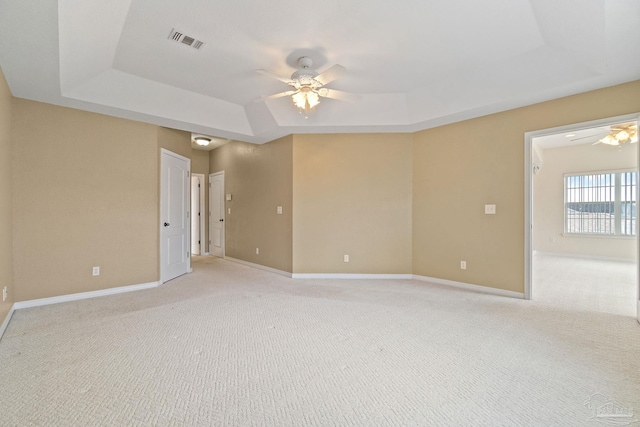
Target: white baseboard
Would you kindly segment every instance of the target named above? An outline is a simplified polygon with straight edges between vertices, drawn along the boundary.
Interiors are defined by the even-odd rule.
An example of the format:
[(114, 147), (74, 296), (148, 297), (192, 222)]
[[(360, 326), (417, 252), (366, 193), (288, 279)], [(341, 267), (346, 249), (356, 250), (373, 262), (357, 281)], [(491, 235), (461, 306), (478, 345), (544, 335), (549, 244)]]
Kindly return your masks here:
[(524, 299), (525, 295), (522, 293), (495, 288), (484, 286), (448, 280), (417, 275), (413, 275), (413, 279), (421, 281), (444, 285), (473, 291), (520, 299)]
[(280, 275), (291, 278), (292, 274), (288, 272), (276, 269), (266, 266), (238, 259), (232, 258), (234, 257), (225, 256), (223, 259), (236, 263), (248, 266), (254, 268), (277, 274)]
[(293, 279), (353, 279), (357, 280), (368, 279), (375, 279), (398, 280), (400, 279), (409, 280), (413, 279), (411, 274), (354, 274), (332, 273), (295, 273), (291, 275)]
[(23, 301), (14, 303), (13, 308), (20, 309), (66, 302), (105, 296), (153, 288), (159, 286), (159, 282), (151, 282), (142, 284), (102, 289), (104, 290), (91, 291), (45, 298)]
[(640, 324), (640, 300), (638, 300), (637, 303), (637, 310), (636, 312), (637, 316), (637, 320)]
[(4, 320), (0, 326), (0, 340), (8, 326), (13, 314), (15, 310), (15, 303), (11, 308)]

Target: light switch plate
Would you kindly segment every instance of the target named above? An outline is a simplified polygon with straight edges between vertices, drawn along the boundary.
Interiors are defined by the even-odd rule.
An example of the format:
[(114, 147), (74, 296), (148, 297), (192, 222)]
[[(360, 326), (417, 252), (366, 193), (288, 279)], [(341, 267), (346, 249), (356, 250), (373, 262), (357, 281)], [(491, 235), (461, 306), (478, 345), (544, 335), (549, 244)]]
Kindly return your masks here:
[(485, 214), (496, 214), (496, 205), (494, 204), (489, 204), (485, 205)]
[(230, 194), (226, 194), (226, 201), (231, 201), (232, 199), (232, 195)]

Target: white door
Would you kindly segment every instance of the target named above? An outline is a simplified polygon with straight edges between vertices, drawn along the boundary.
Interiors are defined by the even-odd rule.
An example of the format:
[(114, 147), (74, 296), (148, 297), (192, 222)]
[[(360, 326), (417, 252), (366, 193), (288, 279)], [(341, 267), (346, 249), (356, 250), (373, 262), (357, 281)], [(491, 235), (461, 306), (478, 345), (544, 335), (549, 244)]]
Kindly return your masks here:
[(189, 174), (191, 160), (161, 148), (161, 184), (160, 207), (160, 251), (161, 259), (160, 278), (163, 283), (188, 272), (190, 268), (190, 226), (189, 215), (190, 181)]
[(210, 249), (211, 255), (219, 257), (224, 257), (225, 229), (225, 209), (224, 178), (224, 172), (209, 175), (210, 193)]
[(200, 200), (201, 178), (192, 173), (191, 180), (191, 253), (195, 255), (201, 255), (200, 222), (201, 211), (200, 208)]

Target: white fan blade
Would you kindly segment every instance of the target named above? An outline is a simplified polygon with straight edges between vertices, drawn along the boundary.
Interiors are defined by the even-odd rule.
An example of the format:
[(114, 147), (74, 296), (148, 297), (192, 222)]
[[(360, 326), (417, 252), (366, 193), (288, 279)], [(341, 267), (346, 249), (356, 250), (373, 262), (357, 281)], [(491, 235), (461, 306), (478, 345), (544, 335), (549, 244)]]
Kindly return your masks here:
[(340, 77), (346, 73), (346, 68), (340, 65), (336, 64), (317, 76), (315, 79), (323, 85), (325, 85), (335, 80)]
[(571, 139), (571, 141), (573, 141), (590, 138), (601, 135), (605, 136), (610, 133), (608, 132), (599, 132), (601, 133), (594, 134), (587, 136), (576, 138)]
[(285, 83), (288, 84), (291, 82), (291, 79), (287, 77), (281, 77), (273, 73), (263, 69), (258, 69), (257, 72), (268, 77), (270, 77), (276, 79)]
[(291, 91), (287, 91), (268, 96), (262, 97), (255, 100), (253, 101), (256, 102), (260, 102), (272, 99), (275, 99), (287, 96), (290, 96), (298, 92), (295, 90)]
[(361, 100), (361, 97), (358, 95), (346, 92), (326, 88), (322, 88), (318, 90), (318, 94), (323, 97), (344, 101), (351, 102), (357, 102)]

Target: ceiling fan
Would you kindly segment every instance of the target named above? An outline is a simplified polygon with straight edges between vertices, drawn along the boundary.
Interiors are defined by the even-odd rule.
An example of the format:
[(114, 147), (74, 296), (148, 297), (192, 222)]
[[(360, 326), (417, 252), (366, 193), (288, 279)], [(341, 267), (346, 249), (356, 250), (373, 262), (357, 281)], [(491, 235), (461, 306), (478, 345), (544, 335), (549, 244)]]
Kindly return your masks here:
[(638, 127), (637, 123), (633, 122), (612, 126), (610, 127), (610, 131), (592, 145), (602, 143), (607, 145), (618, 146), (625, 143), (634, 143), (638, 142)]
[(336, 64), (323, 72), (319, 73), (311, 68), (313, 63), (312, 59), (306, 56), (301, 56), (297, 62), (301, 69), (294, 72), (290, 78), (282, 77), (265, 70), (257, 70), (258, 73), (274, 78), (291, 86), (292, 90), (285, 91), (272, 95), (260, 98), (255, 101), (263, 101), (287, 96), (291, 96), (294, 104), (299, 108), (301, 113), (307, 118), (316, 105), (320, 104), (320, 98), (327, 98), (345, 101), (356, 102), (361, 98), (357, 95), (333, 89), (326, 88), (325, 86), (345, 74), (347, 70), (343, 66)]

